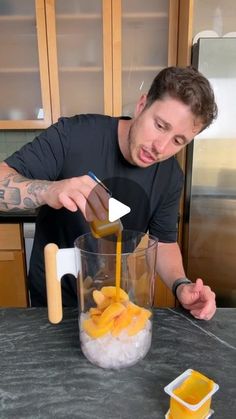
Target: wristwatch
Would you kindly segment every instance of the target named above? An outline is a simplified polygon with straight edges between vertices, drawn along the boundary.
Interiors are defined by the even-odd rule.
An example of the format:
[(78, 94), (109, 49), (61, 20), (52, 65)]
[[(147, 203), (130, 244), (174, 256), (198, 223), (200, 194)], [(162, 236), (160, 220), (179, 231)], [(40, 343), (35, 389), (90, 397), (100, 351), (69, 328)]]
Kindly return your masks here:
[(179, 279), (175, 280), (172, 286), (172, 292), (176, 299), (177, 298), (177, 294), (176, 296), (177, 289), (180, 285), (185, 284), (189, 284), (193, 282), (186, 277), (181, 277), (183, 278), (177, 278)]

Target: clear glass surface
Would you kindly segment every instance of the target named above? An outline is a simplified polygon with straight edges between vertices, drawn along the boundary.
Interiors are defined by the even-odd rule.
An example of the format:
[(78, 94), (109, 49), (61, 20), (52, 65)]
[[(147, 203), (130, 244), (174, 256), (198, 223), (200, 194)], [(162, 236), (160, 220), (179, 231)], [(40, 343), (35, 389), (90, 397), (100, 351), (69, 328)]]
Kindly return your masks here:
[(144, 2), (140, 0), (134, 1), (126, 0), (122, 0), (122, 100), (123, 114), (132, 116), (136, 102), (142, 94), (147, 92), (154, 77), (160, 70), (168, 64), (168, 17), (169, 1), (160, 1), (148, 0)]
[(133, 365), (145, 356), (150, 348), (152, 332), (151, 310), (154, 296), (154, 286), (156, 267), (156, 260), (158, 240), (150, 235), (134, 231), (124, 230), (122, 234), (121, 265), (120, 290), (117, 297), (116, 280), (116, 272), (118, 260), (116, 252), (117, 239), (116, 235), (111, 235), (104, 238), (95, 238), (89, 233), (78, 238), (75, 242), (75, 253), (80, 265), (77, 283), (79, 309), (80, 313), (79, 320), (81, 348), (85, 356), (93, 363), (104, 368), (120, 368)]
[(21, 120), (25, 119), (34, 120), (43, 118), (42, 101), (39, 68), (38, 51), (36, 27), (35, 0), (24, 0), (20, 1), (12, 0), (0, 1), (0, 85), (1, 89), (0, 104), (0, 120)]
[(56, 1), (56, 18), (57, 46), (59, 73), (59, 81), (61, 112), (62, 115), (70, 116), (79, 113), (88, 113), (90, 112), (103, 113), (104, 106), (103, 87), (103, 44), (102, 33), (103, 29), (102, 20), (102, 1), (95, 1), (77, 0), (66, 2), (62, 0)]

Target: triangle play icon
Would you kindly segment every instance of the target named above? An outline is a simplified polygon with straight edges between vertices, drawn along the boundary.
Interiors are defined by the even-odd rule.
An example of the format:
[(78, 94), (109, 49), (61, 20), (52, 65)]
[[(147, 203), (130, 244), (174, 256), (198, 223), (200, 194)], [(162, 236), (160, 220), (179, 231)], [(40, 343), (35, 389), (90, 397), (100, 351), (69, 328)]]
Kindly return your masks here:
[(122, 203), (114, 198), (109, 198), (108, 207), (108, 218), (110, 222), (113, 222), (119, 219), (127, 214), (131, 211), (130, 207)]

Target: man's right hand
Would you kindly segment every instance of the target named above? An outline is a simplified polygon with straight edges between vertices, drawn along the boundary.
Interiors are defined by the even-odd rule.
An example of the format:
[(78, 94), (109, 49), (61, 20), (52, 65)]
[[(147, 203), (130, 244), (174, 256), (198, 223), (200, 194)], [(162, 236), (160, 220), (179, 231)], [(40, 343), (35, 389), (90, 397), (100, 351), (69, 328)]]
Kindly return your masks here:
[(109, 196), (105, 190), (87, 175), (76, 177), (59, 181), (52, 182), (48, 185), (47, 189), (40, 192), (42, 201), (53, 208), (58, 209), (65, 207), (70, 211), (75, 212), (79, 209), (82, 213), (87, 221), (91, 221), (97, 218), (103, 220), (107, 218), (108, 204)]
[(106, 219), (108, 210), (108, 202), (109, 196), (106, 191), (89, 176), (86, 175), (58, 181), (38, 180), (28, 179), (21, 175), (15, 170), (10, 167), (3, 161), (0, 165), (0, 210), (6, 212), (20, 210), (31, 210), (46, 204), (55, 209), (66, 208), (70, 211), (75, 212), (79, 209), (82, 213), (87, 221), (91, 221), (97, 218), (102, 220)]

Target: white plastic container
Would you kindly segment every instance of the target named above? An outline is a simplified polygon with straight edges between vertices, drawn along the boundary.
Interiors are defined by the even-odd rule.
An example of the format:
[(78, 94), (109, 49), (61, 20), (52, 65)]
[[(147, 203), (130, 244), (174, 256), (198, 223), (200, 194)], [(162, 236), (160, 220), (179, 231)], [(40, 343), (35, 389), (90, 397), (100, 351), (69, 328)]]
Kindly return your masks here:
[[(191, 369), (188, 369), (163, 389), (171, 397), (170, 404), (170, 409), (167, 413), (166, 418), (177, 419), (207, 419), (213, 414), (213, 410), (210, 409), (211, 399), (212, 395), (219, 389), (219, 385), (215, 383), (207, 377), (200, 373)], [(200, 386), (201, 386), (202, 398), (200, 395), (200, 391), (198, 393), (198, 386), (200, 390)], [(175, 390), (179, 389), (179, 395), (175, 394)], [(198, 401), (194, 404), (194, 399), (196, 399), (196, 393)], [(183, 397), (181, 397), (181, 390), (182, 388), (182, 393)], [(187, 402), (186, 399), (190, 401), (192, 402)], [(208, 392), (207, 385), (209, 389)]]

